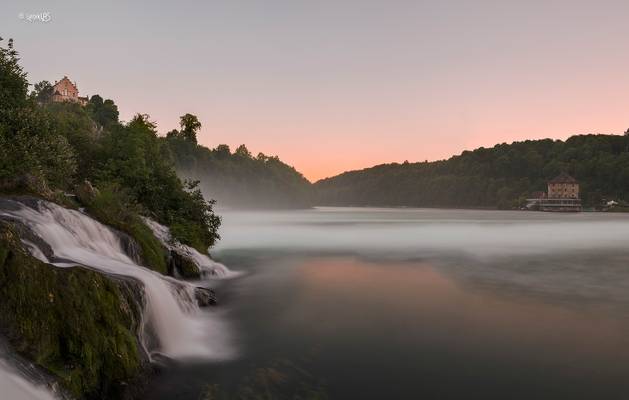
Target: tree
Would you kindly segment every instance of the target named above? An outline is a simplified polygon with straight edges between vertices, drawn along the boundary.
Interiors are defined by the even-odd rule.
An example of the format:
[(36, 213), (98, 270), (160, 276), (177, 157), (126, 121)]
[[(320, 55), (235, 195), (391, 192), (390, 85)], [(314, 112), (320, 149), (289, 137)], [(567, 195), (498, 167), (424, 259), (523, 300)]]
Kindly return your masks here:
[(547, 182), (562, 171), (568, 172), (580, 182), (582, 198), (585, 206), (598, 205), (597, 197), (588, 194), (598, 192), (602, 196), (617, 199), (629, 199), (629, 135), (575, 135), (565, 141), (546, 139), (500, 144), (490, 148), (480, 148), (473, 151), (465, 151), (446, 160), (427, 163), (387, 164), (350, 172), (316, 182), (315, 187), (320, 204), (329, 205), (361, 205), (475, 207), (496, 207), (509, 208), (518, 205), (519, 200), (533, 192), (545, 190)]
[[(13, 39), (9, 39), (6, 49), (0, 45), (0, 110), (4, 111), (26, 105), (28, 88), (27, 75), (19, 64), (18, 52), (14, 48)], [(3, 39), (0, 36), (0, 43)]]
[[(171, 141), (158, 137), (156, 125), (147, 114), (136, 114), (128, 124), (114, 126), (110, 133), (102, 138), (103, 149), (100, 159), (101, 165), (97, 169), (96, 180), (97, 186), (104, 186), (112, 183), (124, 189), (133, 202), (141, 205), (149, 215), (171, 228), (171, 232), (175, 238), (204, 252), (218, 239), (217, 231), (220, 220), (212, 212), (212, 203), (204, 201), (195, 183), (184, 183), (177, 177), (172, 160), (170, 149)], [(176, 140), (185, 143), (189, 142)]]
[(128, 124), (128, 128), (143, 130), (150, 133), (155, 136), (157, 135), (157, 126), (156, 122), (150, 120), (150, 115), (143, 113), (137, 113), (133, 118)]
[(13, 47), (13, 43), (10, 39), (6, 48), (0, 46), (0, 185), (10, 189), (25, 185), (35, 191), (45, 191), (49, 185), (64, 189), (71, 181), (76, 168), (75, 154), (64, 136), (58, 134), (48, 114), (37, 106), (32, 98), (28, 96), (28, 82), (19, 62), (18, 54)]
[(94, 120), (96, 122), (101, 126), (106, 128), (119, 123), (119, 113), (117, 105), (110, 99), (105, 100), (99, 95), (93, 95), (90, 99), (87, 105), (87, 109)]
[(187, 113), (180, 117), (180, 126), (181, 130), (180, 134), (186, 139), (196, 144), (197, 142), (197, 133), (202, 126), (197, 117), (194, 115)]
[(252, 156), (250, 152), (244, 144), (241, 144), (236, 150), (234, 154), (237, 156), (244, 158), (252, 158)]
[(225, 144), (221, 144), (219, 145), (218, 145), (214, 151), (215, 151), (219, 159), (226, 159), (230, 157), (231, 155), (231, 151), (229, 146)]
[(279, 160), (278, 156), (267, 156), (261, 153), (254, 157), (245, 145), (238, 146), (232, 154), (229, 145), (222, 144), (213, 149), (209, 149), (201, 145), (181, 145), (189, 142), (182, 140), (167, 140), (172, 153), (180, 176), (200, 181), (199, 186), (206, 198), (216, 199), (219, 205), (237, 208), (296, 208), (307, 207), (312, 204), (311, 184), (298, 171)]
[(54, 89), (52, 85), (49, 81), (44, 80), (34, 85), (34, 89), (32, 95), (39, 104), (51, 103), (54, 92)]

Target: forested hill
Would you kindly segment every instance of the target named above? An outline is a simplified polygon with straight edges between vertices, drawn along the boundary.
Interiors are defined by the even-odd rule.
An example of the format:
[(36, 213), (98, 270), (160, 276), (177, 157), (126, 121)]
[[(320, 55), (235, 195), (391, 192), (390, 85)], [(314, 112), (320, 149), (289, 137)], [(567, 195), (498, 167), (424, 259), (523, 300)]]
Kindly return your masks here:
[(347, 172), (334, 177), (321, 180), (315, 184), (317, 204), (324, 205), (442, 207), (468, 207), (513, 208), (522, 205), (523, 200), (533, 192), (545, 190), (547, 181), (563, 171), (568, 172), (581, 183), (581, 196), (586, 205), (598, 205), (604, 198), (617, 200), (629, 199), (629, 135), (575, 135), (565, 141), (548, 139), (500, 144), (490, 148), (480, 148), (442, 161), (380, 165), (362, 170)]
[[(82, 198), (80, 205), (101, 221), (129, 234), (146, 246), (146, 254), (154, 254), (158, 244), (139, 216), (147, 216), (170, 228), (173, 236), (182, 242), (204, 252), (218, 239), (219, 218), (213, 213), (212, 202), (206, 201), (195, 185), (178, 179), (165, 139), (158, 136), (156, 126), (146, 114), (137, 114), (128, 122), (119, 121), (118, 108), (112, 100), (94, 94), (84, 107), (76, 102), (53, 102), (53, 86), (47, 81), (36, 83), (30, 92), (26, 73), (20, 64), (18, 54), (10, 39), (5, 45), (0, 37), (0, 195), (27, 194), (66, 204), (70, 199)], [(158, 256), (154, 261), (163, 264)]]
[(199, 181), (199, 186), (205, 197), (215, 199), (218, 207), (257, 209), (282, 208), (306, 208), (312, 206), (313, 192), (311, 183), (300, 173), (274, 156), (267, 156), (261, 153), (254, 157), (244, 145), (239, 146), (233, 153), (227, 145), (220, 145), (213, 149), (198, 145), (195, 136), (185, 133), (191, 131), (185, 127), (199, 122), (190, 122), (191, 115), (182, 116), (182, 130), (169, 132), (166, 139), (173, 154), (179, 176), (191, 180)]

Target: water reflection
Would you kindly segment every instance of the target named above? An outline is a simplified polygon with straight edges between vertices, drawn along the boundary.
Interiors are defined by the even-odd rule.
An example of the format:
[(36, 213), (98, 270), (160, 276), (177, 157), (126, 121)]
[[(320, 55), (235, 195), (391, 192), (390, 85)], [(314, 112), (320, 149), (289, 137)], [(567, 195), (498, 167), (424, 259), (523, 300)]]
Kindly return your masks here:
[(626, 378), (629, 373), (629, 252), (624, 239), (629, 236), (629, 218), (600, 215), (549, 215), (545, 214), (407, 210), (332, 210), (283, 213), (226, 215), (223, 241), (215, 255), (234, 269), (248, 271), (244, 276), (218, 288), (221, 307), (229, 314), (238, 332), (242, 356), (239, 360), (217, 364), (176, 365), (166, 371), (147, 399), (197, 399), (200, 393), (208, 399), (419, 399), (470, 398), (489, 399), (566, 399), (623, 398), (629, 390)]
[(282, 328), (302, 337), (309, 337), (326, 351), (320, 353), (319, 366), (321, 372), (330, 376), (330, 389), (338, 396), (358, 395), (369, 398), (394, 395), (398, 398), (410, 398), (422, 394), (462, 396), (472, 393), (513, 398), (521, 395), (541, 397), (546, 393), (579, 397), (588, 393), (597, 397), (604, 393), (621, 393), (626, 388), (621, 377), (629, 371), (629, 358), (626, 321), (609, 314), (599, 314), (590, 309), (577, 310), (527, 297), (506, 297), (482, 287), (457, 283), (424, 264), (401, 263), (384, 265), (364, 262), (354, 259), (319, 259), (305, 262), (299, 275), (297, 294), (283, 319)]

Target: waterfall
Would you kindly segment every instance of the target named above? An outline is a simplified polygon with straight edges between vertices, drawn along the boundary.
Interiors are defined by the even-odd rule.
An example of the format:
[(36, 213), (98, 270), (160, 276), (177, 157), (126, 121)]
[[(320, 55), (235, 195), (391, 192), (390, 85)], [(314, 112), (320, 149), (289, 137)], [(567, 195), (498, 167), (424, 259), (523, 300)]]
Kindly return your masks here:
[(19, 400), (52, 400), (66, 398), (63, 394), (54, 389), (58, 386), (46, 375), (45, 375), (31, 363), (14, 354), (4, 340), (0, 339), (0, 398), (4, 399)]
[[(50, 202), (40, 201), (35, 208), (11, 200), (12, 206), (0, 211), (0, 215), (17, 218), (51, 247), (55, 256), (49, 257), (48, 262), (59, 267), (67, 267), (79, 264), (109, 274), (136, 279), (143, 284), (145, 307), (140, 338), (148, 354), (161, 354), (173, 358), (195, 358), (228, 359), (234, 355), (234, 349), (231, 345), (226, 322), (220, 318), (220, 310), (200, 310), (194, 296), (195, 286), (162, 275), (139, 265), (125, 253), (123, 244), (116, 232), (79, 211), (67, 209)], [(47, 259), (42, 251), (34, 250), (37, 246), (30, 242), (25, 244), (35, 257)], [(157, 343), (150, 338), (149, 331), (155, 336)]]
[(11, 367), (6, 363), (0, 359), (0, 388), (2, 392), (2, 398), (14, 400), (54, 400), (55, 396), (49, 391), (45, 387), (36, 385)]
[(239, 275), (238, 272), (232, 271), (222, 264), (214, 261), (206, 255), (202, 254), (195, 249), (181, 243), (172, 237), (168, 228), (148, 218), (144, 217), (143, 219), (145, 223), (152, 231), (155, 236), (159, 239), (162, 244), (170, 250), (178, 253), (192, 260), (197, 265), (202, 276), (206, 277), (227, 278), (231, 278)]

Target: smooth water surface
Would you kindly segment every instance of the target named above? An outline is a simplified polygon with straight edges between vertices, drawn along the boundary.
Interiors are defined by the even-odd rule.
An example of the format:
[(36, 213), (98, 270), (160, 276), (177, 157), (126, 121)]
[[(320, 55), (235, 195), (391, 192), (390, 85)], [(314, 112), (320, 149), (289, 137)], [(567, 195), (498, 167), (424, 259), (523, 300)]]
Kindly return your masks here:
[(218, 283), (219, 307), (232, 324), (239, 358), (224, 362), (173, 363), (163, 368), (147, 398), (158, 399), (294, 399), (438, 399), (449, 398), (532, 399), (625, 398), (629, 392), (629, 227), (629, 216), (621, 214), (556, 214), (523, 212), (405, 209), (323, 208), (305, 211), (267, 212), (224, 212), (223, 238), (213, 255), (225, 264), (246, 273), (239, 278)]

